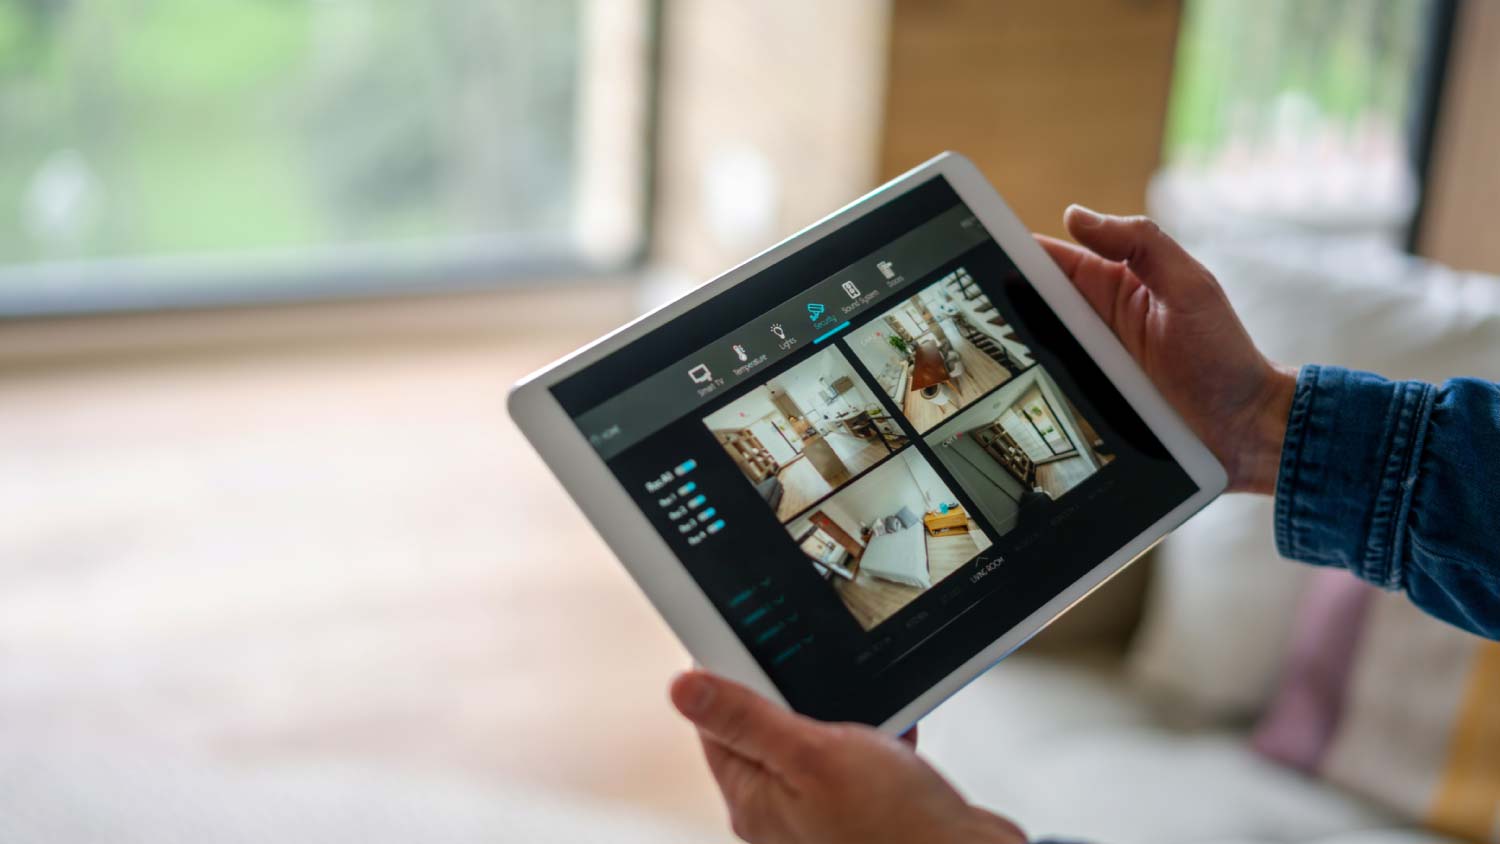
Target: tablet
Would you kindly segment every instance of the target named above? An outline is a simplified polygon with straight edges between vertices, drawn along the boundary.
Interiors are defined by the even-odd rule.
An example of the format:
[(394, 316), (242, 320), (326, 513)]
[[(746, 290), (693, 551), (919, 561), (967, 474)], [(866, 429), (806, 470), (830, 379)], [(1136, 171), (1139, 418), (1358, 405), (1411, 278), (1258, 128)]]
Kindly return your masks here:
[[(512, 417), (699, 664), (813, 717), (904, 729), (1116, 573), (1224, 489), (1227, 476), (971, 162), (949, 152), (935, 158), (705, 285), (520, 382), (509, 396)], [(628, 659), (602, 643), (600, 659)]]

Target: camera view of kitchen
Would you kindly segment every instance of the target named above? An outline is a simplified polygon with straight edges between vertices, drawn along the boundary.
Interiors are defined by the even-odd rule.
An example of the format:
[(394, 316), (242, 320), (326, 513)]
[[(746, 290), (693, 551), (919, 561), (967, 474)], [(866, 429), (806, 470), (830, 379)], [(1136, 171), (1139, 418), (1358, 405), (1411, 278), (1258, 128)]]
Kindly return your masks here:
[(704, 419), (707, 427), (782, 522), (787, 521), (907, 444), (906, 436), (837, 348), (830, 347)]
[(1077, 410), (1040, 366), (1021, 374), (924, 438), (942, 463), (974, 501), (997, 532), (1004, 535), (1046, 503), (1057, 499), (1115, 459), (1091, 424)]
[(1030, 350), (1015, 338), (1014, 332), (966, 269), (961, 267), (892, 308), (889, 312), (852, 332), (847, 341), (857, 357), (875, 375), (882, 388), (893, 399), (917, 431), (927, 431), (1034, 364)]
[(970, 561), (992, 543), (959, 503), (918, 449), (908, 449), (788, 525), (788, 530), (820, 576), (829, 583), (862, 628), (870, 630)]

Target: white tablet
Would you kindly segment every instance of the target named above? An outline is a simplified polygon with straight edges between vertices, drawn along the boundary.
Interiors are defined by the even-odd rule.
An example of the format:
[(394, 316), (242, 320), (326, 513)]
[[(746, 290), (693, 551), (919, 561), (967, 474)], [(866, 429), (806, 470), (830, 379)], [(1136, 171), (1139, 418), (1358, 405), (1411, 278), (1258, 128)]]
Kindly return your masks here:
[(952, 152), (933, 159), (727, 273), (522, 381), (508, 401), (513, 418), (698, 662), (811, 716), (902, 730), (1057, 617), (1225, 489), (1225, 474), (971, 162)]

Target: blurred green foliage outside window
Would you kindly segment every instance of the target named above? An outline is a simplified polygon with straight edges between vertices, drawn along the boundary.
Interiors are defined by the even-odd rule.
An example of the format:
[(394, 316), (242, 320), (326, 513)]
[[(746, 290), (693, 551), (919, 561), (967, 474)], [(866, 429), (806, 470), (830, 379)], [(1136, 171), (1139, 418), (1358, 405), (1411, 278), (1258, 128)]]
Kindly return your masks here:
[[(490, 243), (522, 251), (538, 244), (565, 242), (574, 216), (581, 0), (0, 0), (0, 270), (54, 262), (288, 254), (390, 244)], [(189, 273), (182, 283), (204, 283)]]
[(1164, 146), (1165, 177), (1154, 198), (1208, 214), (1227, 208), (1243, 218), (1280, 219), (1314, 227), (1396, 229), (1410, 220), (1417, 192), (1411, 147), (1414, 108), (1433, 30), (1434, 0), (1186, 0)]

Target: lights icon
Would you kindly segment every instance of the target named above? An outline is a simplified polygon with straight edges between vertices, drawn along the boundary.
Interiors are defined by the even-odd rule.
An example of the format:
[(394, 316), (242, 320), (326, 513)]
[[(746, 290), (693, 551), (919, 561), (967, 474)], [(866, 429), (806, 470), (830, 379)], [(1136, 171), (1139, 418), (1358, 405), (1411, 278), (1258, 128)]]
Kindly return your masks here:
[(809, 303), (806, 307), (808, 313), (811, 320), (815, 321), (823, 315), (826, 309), (824, 305), (820, 303)]
[(707, 383), (713, 379), (712, 373), (706, 365), (700, 363), (689, 370), (688, 374), (693, 383), (698, 384)]
[(771, 324), (770, 331), (779, 339), (785, 340), (786, 335), (784, 329), (780, 323)]

